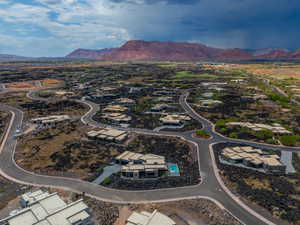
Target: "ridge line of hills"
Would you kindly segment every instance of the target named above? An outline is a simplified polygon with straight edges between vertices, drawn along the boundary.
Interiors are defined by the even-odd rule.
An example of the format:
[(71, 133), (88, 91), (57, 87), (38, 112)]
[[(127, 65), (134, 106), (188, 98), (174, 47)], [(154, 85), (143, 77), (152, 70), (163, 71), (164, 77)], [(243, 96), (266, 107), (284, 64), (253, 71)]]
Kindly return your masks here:
[(65, 57), (68, 58), (78, 58), (83, 56), (90, 59), (112, 61), (141, 61), (145, 60), (162, 61), (207, 61), (205, 60), (214, 61), (239, 60), (271, 59), (300, 59), (300, 50), (291, 51), (284, 49), (273, 49), (271, 48), (267, 49), (249, 50), (237, 48), (228, 49), (216, 48), (197, 43), (179, 42), (167, 42), (151, 41), (133, 40), (127, 42), (119, 48), (96, 50), (77, 49)]
[(235, 48), (228, 49), (216, 48), (197, 43), (179, 42), (141, 41), (143, 40), (133, 40), (127, 42), (119, 48), (108, 48), (96, 50), (90, 49), (77, 49), (64, 57), (41, 57), (37, 58), (31, 57), (26, 57), (4, 54), (0, 54), (0, 61), (37, 60), (77, 60), (82, 59), (93, 60), (116, 61), (193, 61), (231, 61), (254, 60), (293, 60), (300, 59), (300, 49), (291, 51), (285, 49), (275, 48), (259, 49), (255, 50)]

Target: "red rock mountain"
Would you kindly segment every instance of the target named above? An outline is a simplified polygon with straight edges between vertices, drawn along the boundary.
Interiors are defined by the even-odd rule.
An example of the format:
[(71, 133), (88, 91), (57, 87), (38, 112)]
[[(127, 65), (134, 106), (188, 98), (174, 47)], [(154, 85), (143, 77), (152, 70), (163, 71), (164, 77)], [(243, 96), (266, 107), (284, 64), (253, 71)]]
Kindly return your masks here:
[(124, 61), (161, 60), (185, 61), (208, 60), (206, 61), (215, 60), (225, 61), (228, 60), (236, 60), (259, 59), (300, 59), (300, 50), (294, 51), (290, 51), (283, 49), (268, 49), (248, 50), (238, 49), (240, 48), (228, 49), (214, 48), (202, 44), (182, 42), (168, 42), (150, 41), (132, 40), (134, 41), (129, 41), (119, 48), (112, 49), (94, 50), (79, 49), (66, 56), (68, 58), (83, 58), (113, 61)]
[(290, 52), (289, 57), (292, 59), (300, 59), (300, 49)]
[(111, 53), (106, 54), (102, 56), (98, 57), (98, 59), (105, 60), (133, 60), (131, 61), (140, 60), (202, 60), (206, 60), (241, 59), (248, 59), (252, 58), (252, 55), (246, 51), (239, 49), (221, 49), (209, 47), (204, 45), (195, 43), (177, 42), (161, 42), (133, 41), (129, 41), (123, 45), (123, 46)]
[(101, 56), (105, 54), (107, 54), (112, 52), (116, 49), (112, 48), (108, 48), (99, 50), (81, 49), (77, 49), (72, 52), (66, 56), (64, 57), (66, 58), (89, 59), (96, 59)]
[(294, 52), (283, 49), (274, 49), (270, 51), (265, 54), (263, 54), (255, 57), (258, 57), (256, 58), (269, 59), (286, 59), (291, 58), (291, 56), (293, 53)]

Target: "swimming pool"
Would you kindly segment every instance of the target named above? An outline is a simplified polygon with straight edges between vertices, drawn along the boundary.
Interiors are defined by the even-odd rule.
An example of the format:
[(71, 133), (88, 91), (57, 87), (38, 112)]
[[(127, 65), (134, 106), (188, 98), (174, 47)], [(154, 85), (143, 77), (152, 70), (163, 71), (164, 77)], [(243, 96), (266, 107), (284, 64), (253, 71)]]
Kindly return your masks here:
[(170, 176), (180, 176), (180, 174), (179, 170), (178, 165), (173, 163), (169, 163), (168, 165), (168, 169), (170, 174)]

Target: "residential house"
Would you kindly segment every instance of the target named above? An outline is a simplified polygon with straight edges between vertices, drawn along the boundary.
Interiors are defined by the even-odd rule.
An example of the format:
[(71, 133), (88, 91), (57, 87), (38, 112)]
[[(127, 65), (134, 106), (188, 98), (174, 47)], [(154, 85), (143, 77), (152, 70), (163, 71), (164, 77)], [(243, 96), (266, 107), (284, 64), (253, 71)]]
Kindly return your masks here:
[(123, 153), (115, 158), (115, 162), (122, 165), (121, 169), (121, 173), (124, 178), (131, 178), (135, 179), (146, 178), (157, 178), (161, 176), (169, 170), (165, 161), (165, 157), (153, 154), (145, 154), (136, 153), (128, 151), (126, 151)]
[(54, 127), (58, 124), (63, 122), (71, 120), (69, 119), (71, 118), (67, 115), (52, 115), (54, 116), (41, 117), (33, 119), (29, 122), (36, 124), (40, 127), (45, 128), (49, 128)]
[(1, 220), (0, 221), (0, 225), (91, 225), (92, 223), (89, 207), (84, 203), (82, 199), (68, 204), (61, 199), (57, 193), (52, 193), (52, 194), (39, 190), (35, 192), (30, 192), (23, 195), (21, 197), (20, 203), (23, 209), (16, 210), (9, 216)]
[(155, 210), (155, 211), (151, 213), (145, 211), (139, 212), (141, 213), (135, 212), (133, 212), (129, 217), (126, 222), (127, 222), (126, 225), (176, 225), (176, 223), (171, 219), (167, 216)]

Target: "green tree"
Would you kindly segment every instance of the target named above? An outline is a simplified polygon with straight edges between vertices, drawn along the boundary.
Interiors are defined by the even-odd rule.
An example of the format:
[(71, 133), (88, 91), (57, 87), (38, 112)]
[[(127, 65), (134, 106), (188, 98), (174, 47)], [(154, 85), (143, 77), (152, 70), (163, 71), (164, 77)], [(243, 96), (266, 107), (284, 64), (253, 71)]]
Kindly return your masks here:
[(274, 135), (272, 131), (268, 130), (262, 130), (255, 132), (255, 136), (262, 140), (272, 139)]

